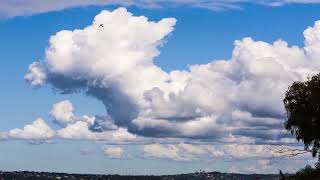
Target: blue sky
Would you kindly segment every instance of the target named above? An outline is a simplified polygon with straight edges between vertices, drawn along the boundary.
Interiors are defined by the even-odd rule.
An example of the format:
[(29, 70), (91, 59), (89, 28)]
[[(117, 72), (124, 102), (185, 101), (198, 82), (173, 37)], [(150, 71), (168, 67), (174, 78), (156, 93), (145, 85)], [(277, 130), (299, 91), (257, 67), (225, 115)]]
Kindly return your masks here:
[[(6, 133), (15, 128), (22, 128), (27, 124), (31, 124), (37, 117), (42, 117), (48, 126), (54, 131), (58, 131), (61, 127), (53, 115), (48, 115), (54, 104), (66, 99), (73, 103), (74, 110), (74, 117), (106, 115), (105, 107), (102, 103), (106, 99), (99, 99), (98, 94), (93, 94), (91, 98), (84, 93), (66, 94), (62, 95), (58, 92), (65, 89), (51, 89), (57, 85), (49, 81), (42, 87), (32, 87), (23, 79), (28, 70), (28, 66), (35, 61), (47, 59), (45, 52), (46, 48), (50, 47), (49, 37), (62, 30), (82, 29), (91, 24), (95, 16), (102, 10), (113, 11), (119, 7), (115, 5), (109, 6), (88, 6), (77, 8), (69, 8), (52, 12), (36, 13), (29, 15), (16, 15), (10, 18), (4, 17), (0, 20), (0, 56), (1, 62), (0, 81), (3, 82), (0, 97), (2, 99), (0, 127), (0, 132), (4, 132), (6, 138), (0, 142), (0, 170), (29, 170), (86, 173), (157, 174), (165, 174), (193, 172), (199, 169), (228, 172), (233, 171), (245, 172), (256, 171), (263, 173), (277, 172), (278, 166), (292, 172), (304, 164), (312, 162), (310, 156), (287, 159), (283, 158), (283, 162), (292, 164), (292, 167), (282, 167), (278, 164), (272, 164), (270, 159), (262, 155), (251, 158), (236, 157), (229, 159), (223, 156), (205, 157), (193, 157), (195, 153), (190, 153), (191, 159), (185, 149), (177, 151), (185, 153), (176, 157), (169, 154), (179, 143), (194, 144), (206, 142), (210, 139), (206, 145), (226, 145), (221, 134), (215, 134), (207, 137), (197, 134), (190, 136), (185, 133), (179, 134), (180, 130), (172, 132), (168, 130), (163, 132), (173, 135), (162, 138), (161, 128), (138, 131), (130, 130), (131, 125), (127, 126), (129, 133), (140, 136), (145, 139), (137, 142), (109, 142), (105, 139), (100, 141), (78, 138), (74, 139), (60, 137), (40, 138), (23, 138)], [(246, 37), (250, 37), (256, 41), (263, 41), (271, 44), (278, 39), (282, 39), (291, 45), (304, 46), (304, 30), (320, 19), (320, 4), (289, 4), (277, 7), (252, 4), (241, 4), (242, 9), (226, 9), (217, 11), (189, 6), (183, 6), (160, 8), (143, 8), (135, 6), (130, 6), (126, 9), (135, 16), (146, 16), (152, 21), (158, 21), (164, 18), (173, 17), (177, 20), (173, 31), (163, 37), (165, 44), (160, 48), (161, 54), (153, 59), (154, 65), (160, 67), (166, 72), (188, 70), (188, 65), (201, 64), (206, 64), (216, 60), (224, 59), (230, 61), (234, 47), (234, 41)], [(255, 141), (248, 144), (268, 145), (273, 140), (278, 143), (286, 135), (272, 136), (273, 139), (262, 138), (258, 135), (245, 135), (241, 130), (231, 132), (235, 136), (251, 138)], [(145, 145), (153, 144), (154, 142), (169, 151), (160, 157), (143, 150)], [(102, 147), (106, 146), (117, 152), (117, 148), (124, 150), (124, 154), (114, 157), (114, 153), (104, 153)], [(185, 118), (178, 112), (184, 112), (183, 108), (177, 107), (173, 116), (168, 118), (178, 117)], [(264, 165), (263, 161), (268, 161), (268, 165), (258, 169), (253, 169), (254, 164)], [(108, 112), (113, 121), (117, 122), (116, 115)], [(156, 109), (152, 109), (156, 114), (162, 105), (154, 105)], [(209, 113), (211, 118), (219, 109)], [(188, 106), (193, 102), (188, 101), (183, 107)], [(253, 110), (248, 108), (247, 112), (254, 114)], [(151, 150), (158, 148), (160, 146), (152, 146)], [(143, 108), (139, 107), (139, 112), (143, 113)], [(276, 129), (263, 129), (272, 132)], [(122, 128), (120, 124), (115, 123), (118, 128)], [(37, 146), (29, 141), (38, 142)], [(284, 117), (279, 117), (280, 123)], [(220, 84), (211, 88), (218, 88)], [(48, 77), (51, 73), (45, 72)], [(168, 116), (163, 114), (158, 117)], [(85, 155), (80, 151), (86, 151)]]

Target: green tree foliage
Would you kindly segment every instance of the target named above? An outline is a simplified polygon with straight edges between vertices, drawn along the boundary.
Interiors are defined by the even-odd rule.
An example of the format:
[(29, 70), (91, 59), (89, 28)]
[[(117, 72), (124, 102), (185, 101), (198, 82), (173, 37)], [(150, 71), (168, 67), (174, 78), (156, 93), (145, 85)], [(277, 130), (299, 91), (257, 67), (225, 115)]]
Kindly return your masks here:
[(304, 179), (306, 180), (319, 179), (320, 173), (320, 162), (318, 162), (316, 163), (314, 168), (309, 165), (305, 166), (304, 168), (299, 170), (294, 177), (294, 179), (298, 179), (300, 180)]
[(295, 82), (291, 85), (286, 93), (284, 100), (284, 104), (286, 111), (288, 117), (285, 123), (285, 128), (289, 131), (295, 136), (298, 141), (303, 141), (305, 146), (305, 150), (311, 150), (313, 157), (319, 156), (320, 144), (320, 74), (318, 74), (304, 82)]

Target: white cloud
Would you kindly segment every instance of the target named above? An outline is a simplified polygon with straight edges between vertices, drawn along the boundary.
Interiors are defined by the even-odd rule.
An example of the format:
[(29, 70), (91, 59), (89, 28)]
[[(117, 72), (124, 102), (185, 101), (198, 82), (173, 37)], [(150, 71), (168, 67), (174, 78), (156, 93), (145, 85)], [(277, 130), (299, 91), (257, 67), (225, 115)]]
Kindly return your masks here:
[(37, 144), (45, 142), (50, 144), (52, 137), (58, 137), (64, 139), (82, 140), (103, 141), (111, 143), (117, 143), (134, 142), (143, 140), (143, 138), (129, 132), (128, 132), (127, 128), (119, 127), (113, 123), (113, 122), (109, 117), (99, 116), (95, 116), (91, 117), (86, 115), (81, 116), (77, 116), (73, 113), (74, 109), (73, 104), (69, 100), (65, 100), (54, 104), (50, 113), (60, 125), (62, 125), (60, 129), (56, 133), (46, 124), (44, 120), (40, 118), (36, 119), (33, 123), (25, 126), (22, 129), (16, 128), (7, 132), (0, 132), (0, 140), (9, 139), (24, 139), (29, 140), (33, 144)]
[(55, 136), (55, 132), (47, 125), (43, 119), (39, 118), (30, 124), (29, 124), (23, 127), (22, 129), (16, 128), (4, 133), (3, 132), (3, 137), (15, 139), (37, 140), (45, 140), (50, 139)]
[(268, 145), (250, 145), (232, 144), (227, 144), (229, 145), (224, 145), (221, 147), (225, 153), (233, 157), (237, 158), (264, 157), (270, 157), (275, 155), (275, 149), (277, 149), (278, 147), (276, 146), (274, 150), (273, 147)]
[[(281, 142), (292, 143), (292, 137), (282, 129), (285, 115), (282, 99), (289, 85), (294, 81), (304, 80), (320, 71), (320, 62), (316, 57), (320, 57), (320, 21), (315, 22), (314, 26), (309, 28), (304, 32), (305, 40), (305, 47), (294, 46), (290, 47), (284, 40), (277, 40), (272, 44), (247, 38), (235, 41), (235, 47), (232, 54), (232, 58), (228, 60), (215, 60), (207, 64), (191, 65), (189, 71), (178, 71), (166, 72), (153, 63), (154, 58), (160, 54), (159, 47), (163, 45), (167, 36), (172, 32), (176, 21), (174, 18), (165, 18), (155, 23), (142, 16), (136, 17), (123, 8), (112, 11), (103, 11), (95, 17), (93, 24), (85, 28), (72, 31), (63, 30), (50, 38), (45, 58), (39, 67), (41, 72), (45, 72), (46, 81), (42, 81), (65, 93), (83, 92), (100, 100), (106, 106), (107, 116), (101, 120), (120, 128), (125, 137), (135, 134), (150, 137), (192, 138), (213, 141), (227, 140), (232, 141), (240, 140), (252, 143), (274, 143)], [(81, 121), (69, 125), (59, 132), (60, 136), (70, 138), (79, 137), (99, 140), (109, 136), (109, 125), (99, 129), (106, 132), (92, 132), (87, 130), (91, 123)], [(28, 74), (35, 73), (31, 67)], [(29, 83), (34, 84), (32, 78)], [(98, 26), (104, 24), (103, 28)]]
[(214, 158), (222, 157), (226, 155), (222, 148), (218, 149), (215, 147), (211, 145), (204, 145), (182, 144), (184, 143), (176, 144), (160, 144), (156, 143), (158, 144), (148, 144), (143, 146), (144, 155), (145, 157), (154, 158), (160, 158), (169, 159), (177, 161), (187, 161), (198, 160), (205, 156), (207, 159)]
[(109, 116), (89, 116), (85, 115), (81, 116), (74, 115), (74, 107), (72, 103), (68, 100), (64, 100), (57, 103), (53, 105), (51, 112), (50, 110), (50, 115), (55, 118), (55, 121), (62, 125), (62, 128), (57, 131), (57, 136), (61, 138), (68, 139), (86, 140), (101, 141), (113, 142), (117, 143), (118, 142), (135, 141), (141, 138), (136, 135), (132, 134), (127, 131), (127, 128), (117, 127)]
[(162, 8), (182, 6), (186, 6), (202, 8), (208, 9), (214, 11), (218, 11), (232, 9), (241, 9), (244, 4), (258, 4), (268, 6), (280, 6), (293, 3), (300, 4), (320, 3), (320, 0), (228, 0), (230, 1), (222, 0), (151, 0), (101, 0), (61, 0), (57, 1), (47, 0), (32, 0), (22, 1), (2, 0), (0, 3), (0, 16), (11, 17), (36, 14), (54, 11), (57, 11), (69, 8), (91, 6), (93, 5), (98, 6), (116, 5), (127, 6), (136, 6), (142, 8)]
[(51, 110), (49, 114), (60, 124), (63, 125), (65, 125), (74, 121), (74, 113), (73, 115), (74, 108), (72, 103), (68, 100), (63, 100), (65, 101), (61, 101), (53, 105)]
[(193, 160), (193, 157), (189, 155), (183, 154), (181, 153), (180, 155), (178, 147), (175, 145), (166, 145), (166, 146), (159, 144), (149, 144), (143, 146), (144, 155), (145, 157), (156, 158), (162, 158), (176, 160), (178, 161)]
[[(252, 159), (256, 158), (258, 163), (262, 167), (266, 168), (270, 163), (270, 159), (275, 157), (279, 158), (283, 157), (287, 157), (290, 153), (289, 151), (285, 153), (279, 153), (279, 150), (283, 148), (283, 146), (264, 145), (244, 144), (221, 144), (217, 145), (203, 144), (188, 144), (184, 143), (174, 144), (161, 144), (158, 143), (154, 144), (147, 144), (143, 146), (144, 156), (147, 158), (152, 158), (169, 159), (177, 161), (183, 161), (206, 160), (213, 160), (218, 158), (231, 159)], [(295, 148), (293, 147), (286, 147), (289, 148)]]
[(41, 86), (45, 81), (46, 79), (46, 75), (41, 66), (39, 62), (35, 62), (29, 65), (29, 71), (24, 77), (26, 81), (30, 82), (31, 85), (37, 87), (37, 86)]
[(91, 130), (90, 127), (94, 125), (95, 117), (88, 117), (84, 116), (83, 119), (67, 125), (66, 127), (61, 129), (57, 131), (57, 136), (61, 138), (68, 139), (87, 140), (100, 141), (117, 142), (130, 141), (134, 141), (138, 139), (136, 135), (130, 133), (124, 128), (118, 128), (114, 130), (110, 130), (101, 132), (96, 132)]
[(111, 158), (115, 158), (120, 159), (125, 157), (125, 153), (123, 149), (120, 147), (107, 146), (103, 146), (103, 151), (104, 155), (105, 155)]

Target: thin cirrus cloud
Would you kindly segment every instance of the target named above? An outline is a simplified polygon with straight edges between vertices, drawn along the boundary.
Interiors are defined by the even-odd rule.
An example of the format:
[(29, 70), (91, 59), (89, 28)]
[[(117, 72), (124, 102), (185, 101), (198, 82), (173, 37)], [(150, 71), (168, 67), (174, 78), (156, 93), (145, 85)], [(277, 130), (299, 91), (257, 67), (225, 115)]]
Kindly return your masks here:
[[(93, 23), (85, 28), (72, 31), (63, 30), (50, 37), (48, 48), (45, 52), (45, 59), (31, 64), (25, 78), (31, 85), (40, 86), (47, 84), (66, 94), (81, 93), (94, 97), (103, 103), (107, 111), (105, 115), (96, 117), (89, 121), (77, 121), (58, 131), (58, 135), (65, 138), (106, 140), (102, 134), (110, 132), (110, 127), (116, 131), (122, 130), (132, 135), (148, 138), (176, 138), (195, 139), (208, 142), (237, 142), (261, 144), (274, 144), (281, 143), (290, 144), (295, 141), (283, 128), (285, 113), (282, 101), (285, 92), (290, 84), (295, 81), (305, 80), (309, 76), (316, 74), (320, 69), (320, 62), (318, 58), (320, 54), (320, 21), (315, 22), (314, 27), (309, 27), (304, 31), (305, 43), (304, 47), (290, 46), (283, 40), (278, 40), (271, 44), (247, 37), (236, 41), (231, 59), (225, 60), (216, 60), (207, 64), (191, 65), (188, 70), (166, 72), (152, 62), (160, 53), (159, 47), (164, 45), (167, 40), (167, 36), (173, 32), (176, 19), (172, 18), (165, 18), (157, 22), (149, 21), (147, 17), (133, 15), (124, 8), (120, 8), (113, 11), (103, 11), (95, 17)], [(73, 129), (83, 129), (77, 132)], [(98, 26), (104, 23), (104, 27)]]
[(61, 10), (69, 8), (91, 6), (105, 6), (110, 5), (131, 6), (135, 6), (143, 8), (156, 8), (169, 7), (186, 6), (202, 8), (208, 9), (214, 11), (218, 11), (232, 9), (241, 9), (244, 4), (258, 4), (268, 6), (281, 6), (287, 4), (298, 3), (302, 4), (311, 3), (320, 3), (320, 0), (227, 0), (229, 1), (223, 0), (152, 0), (154, 1), (146, 0), (71, 0), (73, 1), (65, 0), (54, 1), (50, 0), (32, 0), (22, 1), (2, 0), (0, 3), (0, 17), (13, 17), (18, 16), (31, 15), (48, 12)]

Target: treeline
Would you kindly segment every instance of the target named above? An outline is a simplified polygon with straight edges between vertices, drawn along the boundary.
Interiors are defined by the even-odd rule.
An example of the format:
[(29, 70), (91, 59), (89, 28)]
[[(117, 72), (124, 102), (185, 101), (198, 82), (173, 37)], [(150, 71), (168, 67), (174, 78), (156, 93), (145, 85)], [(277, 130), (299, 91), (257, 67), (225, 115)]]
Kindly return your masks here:
[(195, 173), (175, 175), (151, 176), (139, 176), (105, 175), (83, 174), (69, 174), (59, 173), (37, 172), (29, 172), (25, 171), (17, 172), (0, 172), (0, 180), (10, 180), (14, 179), (17, 180), (54, 180), (52, 179), (59, 180), (213, 180), (211, 179), (220, 180), (230, 179), (235, 180), (254, 180), (258, 179), (269, 180), (275, 180), (279, 179), (279, 175), (275, 175), (261, 174), (263, 175), (255, 174), (245, 174), (223, 173), (216, 172), (202, 173)]

